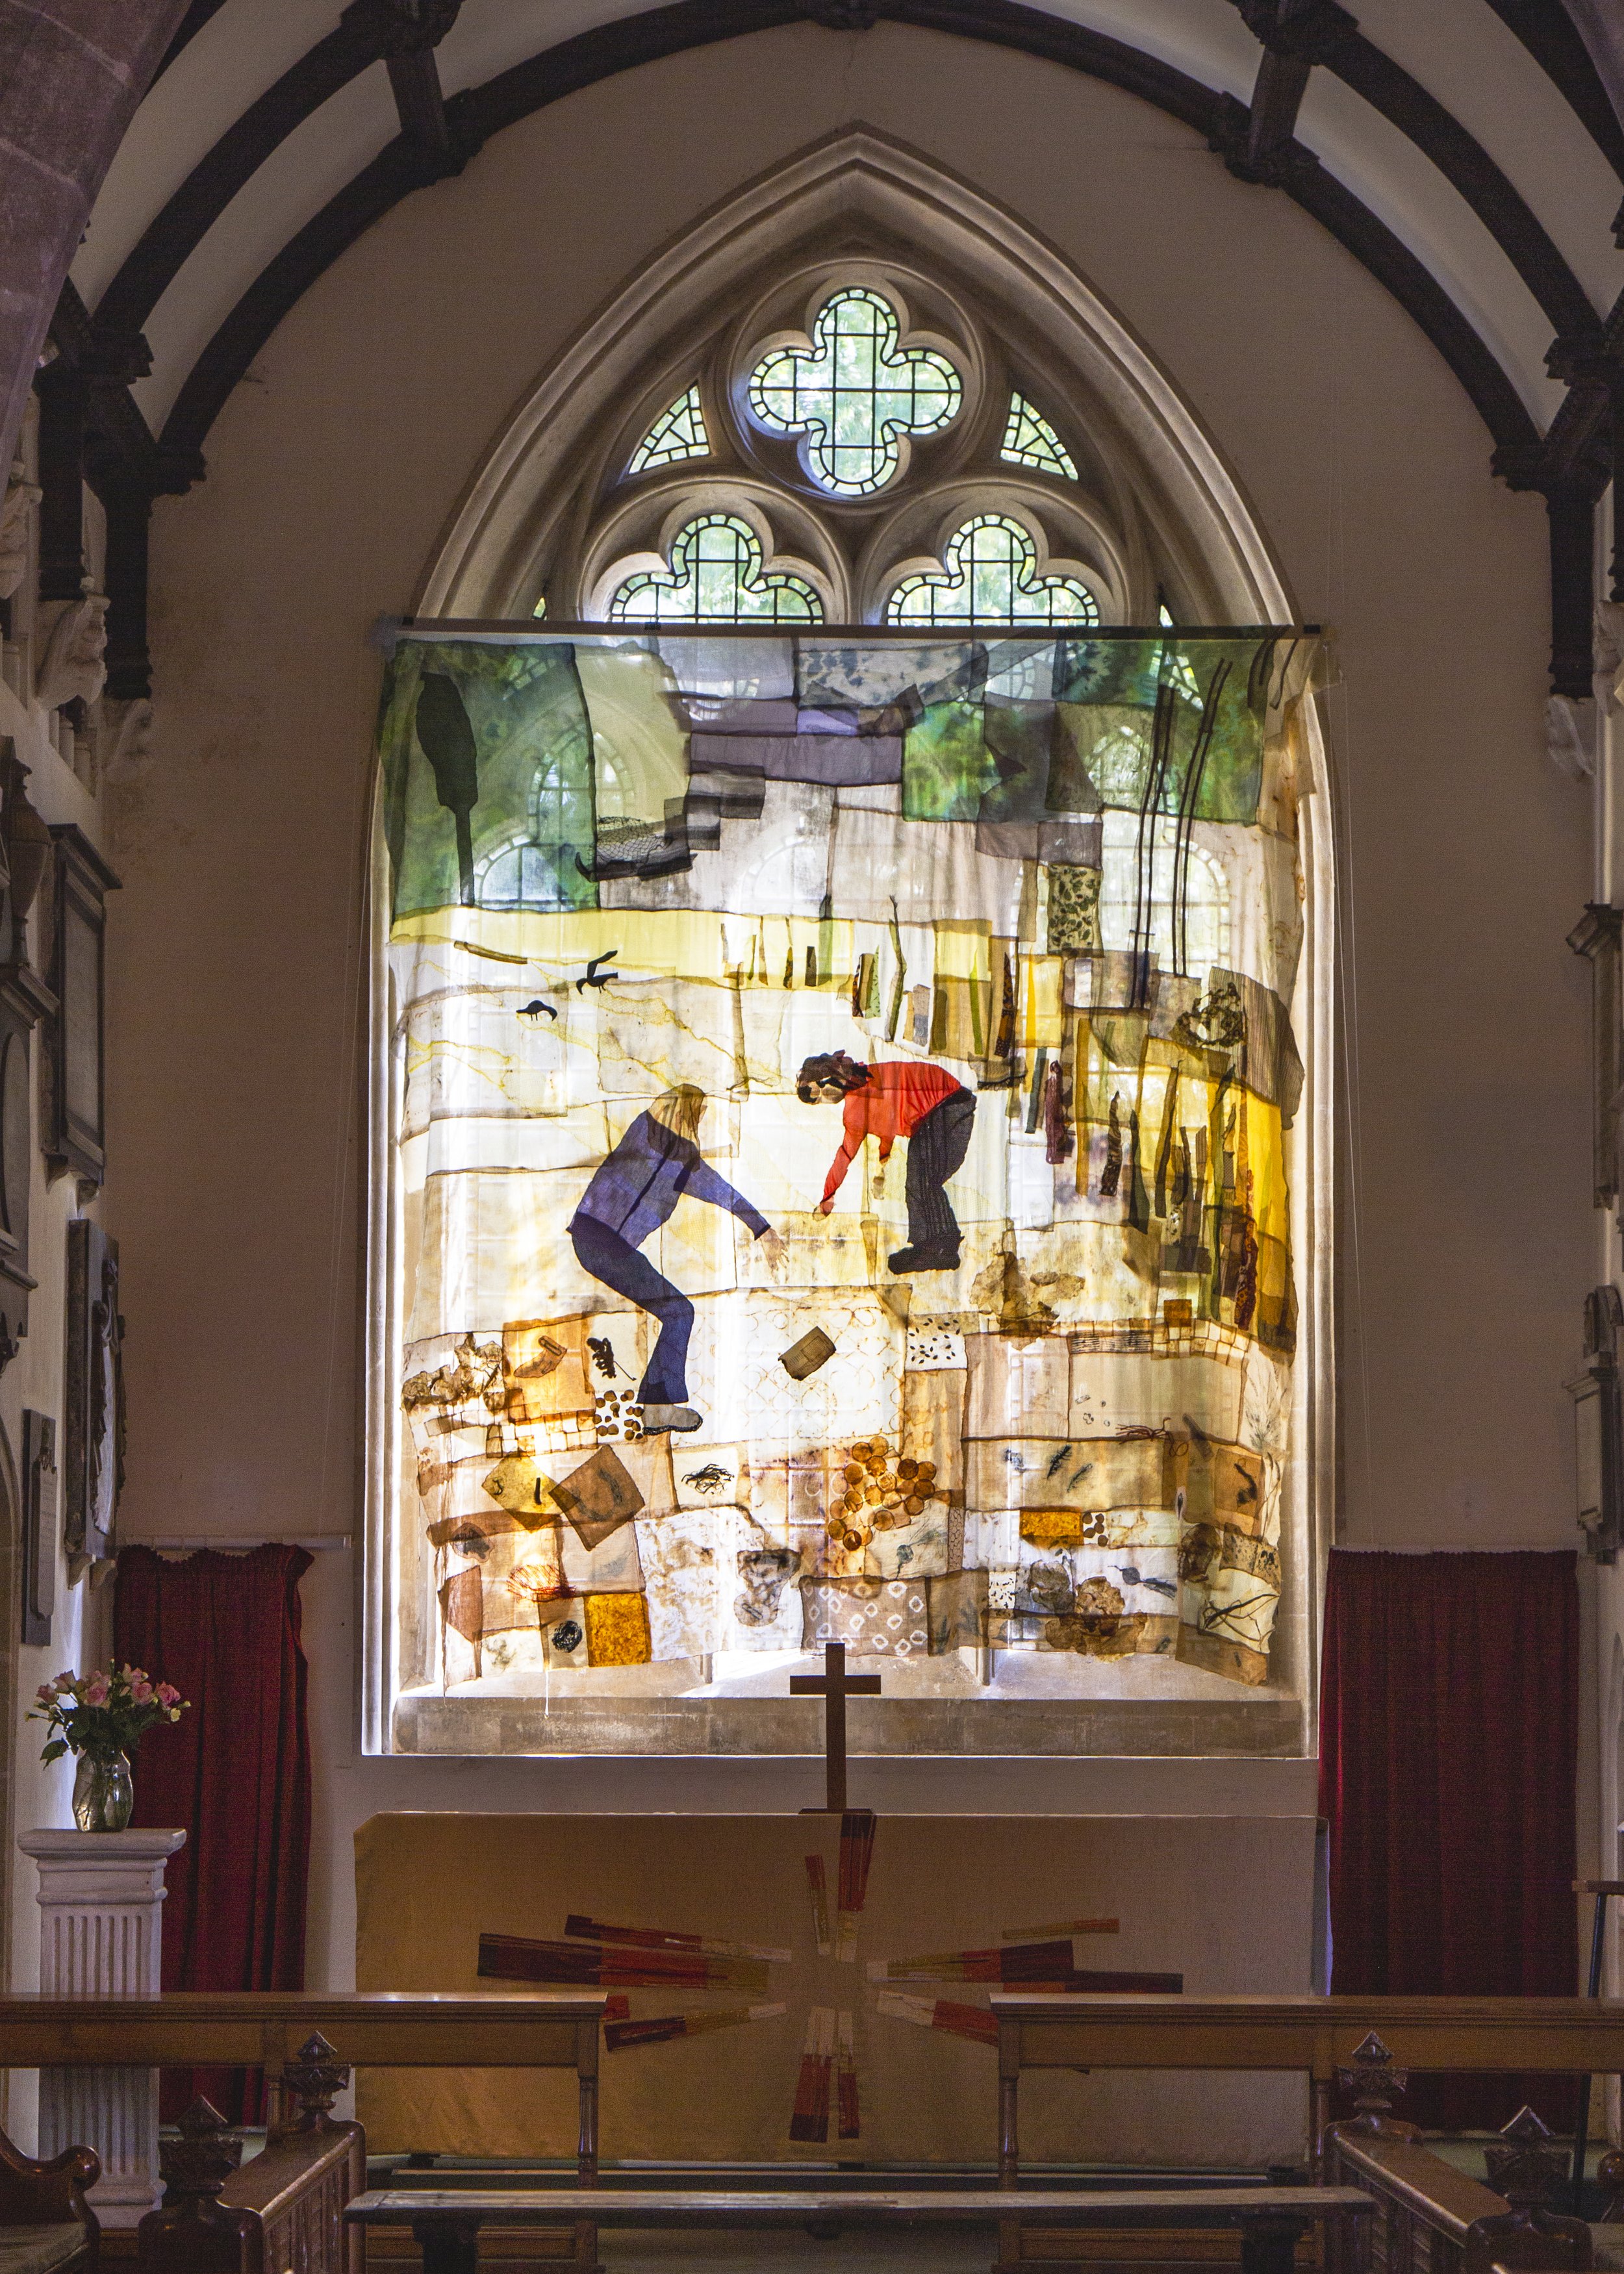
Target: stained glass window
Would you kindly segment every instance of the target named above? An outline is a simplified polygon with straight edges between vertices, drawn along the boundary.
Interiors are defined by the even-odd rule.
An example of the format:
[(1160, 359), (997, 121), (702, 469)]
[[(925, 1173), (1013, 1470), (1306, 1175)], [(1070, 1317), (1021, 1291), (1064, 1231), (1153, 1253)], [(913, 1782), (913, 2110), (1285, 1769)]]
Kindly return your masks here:
[(613, 591), (606, 612), (611, 621), (821, 621), (823, 611), (817, 592), (803, 579), (787, 572), (764, 570), (761, 542), (747, 522), (736, 516), (714, 512), (695, 517), (679, 531), (671, 546), (669, 570), (643, 569), (628, 576)]
[(691, 387), (663, 410), (640, 442), (631, 461), (628, 472), (634, 474), (680, 461), (710, 456), (712, 447), (703, 412), (698, 385)]
[(924, 348), (900, 349), (898, 316), (884, 296), (868, 288), (850, 287), (834, 292), (813, 320), (812, 349), (789, 347), (773, 351), (757, 365), (749, 381), (750, 407), (759, 424), (774, 432), (804, 434), (804, 460), (814, 481), (836, 495), (862, 496), (885, 487), (899, 469), (901, 435), (932, 433), (948, 424), (960, 409), (963, 390), (958, 373), (944, 355)]
[(1056, 475), (1076, 483), (1078, 478), (1076, 467), (1053, 425), (1018, 391), (1011, 394), (1008, 420), (999, 455), (1005, 461), (1032, 471)]
[(1076, 578), (1038, 574), (1036, 543), (1023, 524), (1006, 516), (982, 514), (964, 523), (945, 543), (942, 572), (920, 572), (903, 579), (890, 595), (885, 616), (890, 623), (940, 625), (998, 621), (1097, 624), (1100, 617), (1092, 594)]

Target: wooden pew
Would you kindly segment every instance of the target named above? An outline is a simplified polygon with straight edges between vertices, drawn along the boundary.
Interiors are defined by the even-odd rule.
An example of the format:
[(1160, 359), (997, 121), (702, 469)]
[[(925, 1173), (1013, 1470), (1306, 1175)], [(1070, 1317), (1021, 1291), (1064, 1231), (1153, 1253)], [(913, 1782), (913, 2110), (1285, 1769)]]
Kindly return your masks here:
[(1099, 2189), (1054, 2188), (1011, 2193), (992, 2190), (714, 2193), (684, 2188), (440, 2190), (415, 2187), (368, 2191), (349, 2204), (345, 2219), (369, 2232), (409, 2231), (421, 2248), (423, 2274), (477, 2274), (480, 2231), (486, 2226), (510, 2230), (554, 2225), (561, 2218), (591, 2218), (598, 2227), (751, 2229), (811, 2226), (820, 2234), (902, 2225), (985, 2225), (997, 2228), (1001, 2240), (996, 2274), (1012, 2274), (1019, 2261), (1008, 2255), (1008, 2240), (1029, 2227), (1079, 2230), (1148, 2225), (1162, 2233), (1181, 2222), (1204, 2230), (1228, 2223), (1240, 2228), (1242, 2274), (1293, 2274), (1297, 2242), (1304, 2229), (1318, 2225), (1348, 2230), (1335, 2256), (1345, 2274), (1363, 2274), (1369, 2255), (1356, 2237), (1367, 2232), (1374, 2205), (1363, 2188), (1298, 2187)]
[[(185, 1992), (105, 1998), (19, 1992), (0, 1997), (0, 2068), (47, 2066), (253, 2067), (296, 2083), (313, 2033), (322, 2040), (318, 2055), (349, 2066), (567, 2068), (577, 2072), (578, 2102), (577, 2183), (590, 2187), (597, 2179), (599, 2150), (598, 2063), (604, 1992), (573, 1991), (458, 1994), (251, 1992)], [(237, 2215), (243, 2274), (257, 2274), (261, 2252), (268, 2274), (359, 2274), (359, 2235), (339, 2236), (330, 2212), (340, 2192), (345, 2201), (364, 2178), (360, 2147), (321, 2141), (321, 2125), (297, 2121), (217, 2191), (220, 2208)], [(557, 2236), (558, 2254), (587, 2267), (596, 2263), (595, 2229), (581, 2219)], [(103, 2256), (135, 2263), (136, 2237), (127, 2230), (108, 2236)], [(327, 2257), (312, 2255), (308, 2232), (313, 2226), (330, 2235)], [(291, 2258), (274, 2255), (285, 2236), (304, 2237)]]
[(49, 2270), (49, 2274), (97, 2274), (99, 2225), (84, 2196), (100, 2175), (100, 2160), (93, 2150), (74, 2146), (49, 2161), (28, 2157), (0, 2132), (0, 2267), (17, 2267), (19, 2274), (32, 2274), (34, 2269)]

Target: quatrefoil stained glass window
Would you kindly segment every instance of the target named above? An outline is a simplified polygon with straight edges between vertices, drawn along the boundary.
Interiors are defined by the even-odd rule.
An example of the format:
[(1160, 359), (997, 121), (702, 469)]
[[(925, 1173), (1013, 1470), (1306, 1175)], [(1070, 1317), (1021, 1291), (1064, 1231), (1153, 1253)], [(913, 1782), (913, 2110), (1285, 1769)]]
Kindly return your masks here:
[(891, 595), (885, 613), (888, 623), (935, 625), (1006, 621), (1048, 624), (1099, 622), (1099, 606), (1088, 588), (1075, 577), (1038, 574), (1036, 545), (1029, 531), (1011, 517), (989, 513), (977, 516), (957, 528), (944, 544), (942, 572), (919, 572), (902, 579)]
[(751, 374), (748, 395), (752, 415), (768, 431), (803, 436), (803, 461), (813, 481), (835, 496), (862, 497), (885, 488), (900, 469), (902, 437), (933, 433), (954, 419), (963, 400), (961, 376), (948, 358), (932, 349), (901, 347), (898, 314), (885, 296), (865, 286), (839, 289), (821, 305), (812, 326), (812, 348), (786, 346), (764, 357)]
[(760, 538), (741, 516), (717, 512), (697, 516), (680, 528), (670, 546), (668, 569), (639, 569), (624, 578), (612, 591), (607, 611), (610, 621), (661, 623), (677, 621), (822, 621), (823, 612), (818, 594), (805, 580), (788, 572), (765, 570)]

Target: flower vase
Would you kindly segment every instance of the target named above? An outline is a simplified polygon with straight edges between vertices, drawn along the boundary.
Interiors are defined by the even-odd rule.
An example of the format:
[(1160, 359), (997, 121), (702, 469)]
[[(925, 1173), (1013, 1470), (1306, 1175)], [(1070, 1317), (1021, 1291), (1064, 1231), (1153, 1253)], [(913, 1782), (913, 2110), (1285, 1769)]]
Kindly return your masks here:
[(103, 1758), (86, 1752), (79, 1758), (72, 1796), (72, 1811), (76, 1826), (81, 1832), (118, 1832), (128, 1828), (133, 1805), (133, 1788), (129, 1758), (122, 1751)]

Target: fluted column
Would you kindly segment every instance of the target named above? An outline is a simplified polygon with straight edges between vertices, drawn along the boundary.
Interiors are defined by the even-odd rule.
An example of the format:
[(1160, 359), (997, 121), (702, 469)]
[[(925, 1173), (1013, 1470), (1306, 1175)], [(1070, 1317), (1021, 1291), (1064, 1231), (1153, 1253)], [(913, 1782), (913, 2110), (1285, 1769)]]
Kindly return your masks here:
[[(42, 1829), (20, 1835), (19, 1846), (39, 1864), (42, 1992), (62, 1995), (154, 1995), (161, 1988), (161, 1925), (166, 1862), (186, 1839), (183, 1830), (132, 1829), (116, 1834)], [(89, 2144), (102, 2157), (102, 2175), (88, 2197), (104, 2227), (132, 2227), (162, 2197), (157, 2154), (157, 2071), (151, 2067), (61, 2067), (40, 2072), (39, 2153), (49, 2157), (72, 2145)]]

